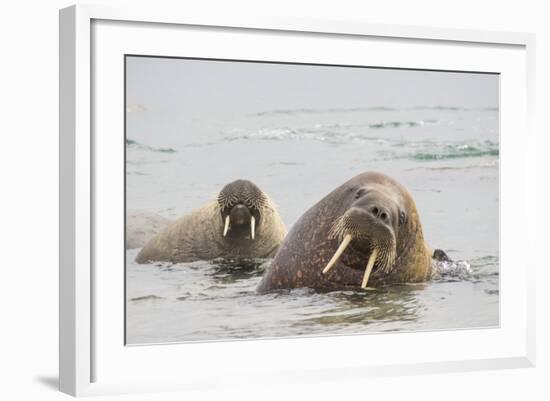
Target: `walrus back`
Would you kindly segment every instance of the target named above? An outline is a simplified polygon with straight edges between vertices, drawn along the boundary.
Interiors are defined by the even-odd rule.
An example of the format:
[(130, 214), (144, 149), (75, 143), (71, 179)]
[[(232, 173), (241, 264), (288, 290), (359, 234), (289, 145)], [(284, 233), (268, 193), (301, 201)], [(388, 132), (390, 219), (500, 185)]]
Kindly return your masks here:
[[(272, 263), (265, 272), (257, 288), (257, 292), (262, 293), (279, 289), (303, 287), (301, 280), (309, 273), (309, 266), (317, 264), (316, 261), (331, 258), (328, 244), (330, 240), (324, 233), (330, 229), (332, 221), (323, 216), (325, 210), (339, 204), (338, 194), (335, 190), (310, 208), (298, 219), (284, 239), (275, 255)], [(308, 257), (311, 253), (311, 248), (314, 243), (316, 251), (313, 259)]]
[(211, 202), (205, 206), (179, 218), (151, 239), (142, 249), (136, 257), (136, 263), (147, 263), (153, 261), (186, 262), (190, 262), (205, 259), (211, 259), (217, 252), (217, 230), (219, 230), (219, 223), (216, 219), (220, 220), (215, 203)]
[(126, 249), (133, 249), (145, 247), (149, 240), (159, 233), (165, 228), (172, 223), (172, 221), (164, 217), (157, 214), (145, 211), (133, 210), (128, 210), (126, 214), (126, 239), (125, 243)]

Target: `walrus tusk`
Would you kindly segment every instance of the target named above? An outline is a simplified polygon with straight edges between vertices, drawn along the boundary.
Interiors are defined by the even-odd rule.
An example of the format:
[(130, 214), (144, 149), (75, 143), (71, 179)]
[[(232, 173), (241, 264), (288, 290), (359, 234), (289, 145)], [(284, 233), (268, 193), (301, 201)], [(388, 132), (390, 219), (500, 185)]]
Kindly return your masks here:
[(224, 238), (225, 237), (228, 231), (229, 227), (230, 220), (230, 216), (228, 215), (227, 215), (225, 220), (225, 224), (223, 234)]
[(251, 218), (251, 239), (254, 240), (255, 236), (255, 218), (253, 215)]
[(344, 238), (342, 242), (337, 250), (331, 259), (321, 273), (325, 274), (329, 271), (338, 260), (351, 241), (353, 239), (352, 238), (351, 234), (347, 234)]
[(375, 248), (372, 252), (369, 258), (362, 282), (361, 288), (365, 289), (367, 286), (368, 281), (377, 256), (377, 249)]

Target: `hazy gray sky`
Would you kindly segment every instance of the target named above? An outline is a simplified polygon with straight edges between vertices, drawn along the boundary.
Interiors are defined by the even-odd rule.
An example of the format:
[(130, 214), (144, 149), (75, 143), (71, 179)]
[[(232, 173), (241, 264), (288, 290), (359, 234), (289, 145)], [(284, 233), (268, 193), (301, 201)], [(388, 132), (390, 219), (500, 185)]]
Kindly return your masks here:
[(169, 111), (175, 109), (182, 113), (219, 112), (258, 112), (279, 109), (310, 108), (337, 108), (381, 106), (390, 107), (436, 106), (483, 107), (498, 107), (498, 76), (484, 74), (338, 67), (219, 61), (215, 61), (138, 57), (127, 57), (127, 103), (130, 107), (141, 106), (152, 109)]

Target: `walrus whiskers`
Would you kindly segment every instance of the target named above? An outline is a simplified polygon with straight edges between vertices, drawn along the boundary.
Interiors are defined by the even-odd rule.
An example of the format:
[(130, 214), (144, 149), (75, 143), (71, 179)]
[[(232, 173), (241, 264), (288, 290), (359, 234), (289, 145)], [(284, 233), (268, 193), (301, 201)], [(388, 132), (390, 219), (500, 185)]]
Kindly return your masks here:
[(392, 236), (391, 240), (376, 243), (375, 246), (378, 252), (377, 256), (378, 268), (386, 274), (390, 274), (394, 267), (396, 255), (396, 251), (395, 238)]
[(251, 225), (251, 239), (254, 240), (255, 236), (255, 217), (253, 216), (251, 216), (251, 221), (250, 219)]
[(368, 281), (377, 256), (378, 251), (376, 247), (372, 252), (369, 258), (364, 275), (362, 283), (361, 288), (365, 289), (367, 286)]
[(224, 229), (223, 233), (223, 237), (225, 237), (228, 231), (230, 222), (230, 217), (231, 216), (227, 215), (225, 221)]
[(325, 274), (329, 271), (338, 260), (351, 241), (352, 239), (352, 235), (348, 234), (343, 238), (343, 240), (339, 247), (331, 259), (321, 273)]

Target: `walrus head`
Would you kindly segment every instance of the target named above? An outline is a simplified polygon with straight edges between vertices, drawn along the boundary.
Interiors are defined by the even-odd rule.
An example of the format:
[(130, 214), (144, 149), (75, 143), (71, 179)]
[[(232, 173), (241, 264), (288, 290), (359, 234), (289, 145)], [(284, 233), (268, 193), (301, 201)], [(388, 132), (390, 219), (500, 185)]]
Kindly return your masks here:
[(372, 184), (367, 187), (362, 187), (354, 190), (353, 199), (343, 214), (334, 221), (329, 234), (329, 238), (336, 238), (340, 244), (333, 256), (324, 269), (322, 274), (325, 274), (333, 267), (349, 245), (359, 254), (365, 256), (363, 268), (365, 270), (361, 287), (366, 288), (370, 275), (373, 269), (389, 275), (394, 268), (397, 254), (399, 230), (407, 221), (407, 216), (402, 205), (402, 199), (396, 196), (395, 191), (389, 191), (385, 186)]
[(254, 240), (256, 232), (261, 223), (263, 212), (268, 203), (268, 198), (255, 184), (247, 180), (236, 180), (226, 185), (220, 192), (217, 199), (218, 204), (224, 226), (223, 231), (223, 237), (238, 238), (248, 237), (252, 240)]

